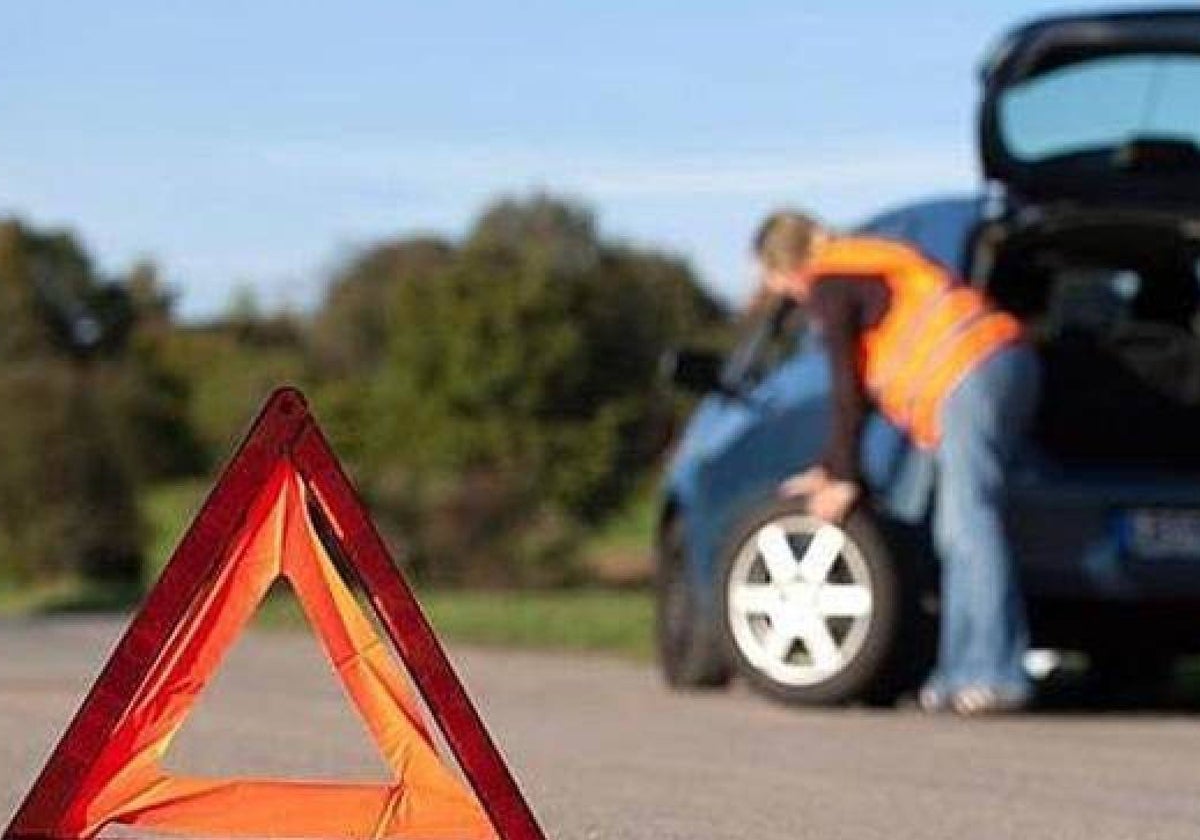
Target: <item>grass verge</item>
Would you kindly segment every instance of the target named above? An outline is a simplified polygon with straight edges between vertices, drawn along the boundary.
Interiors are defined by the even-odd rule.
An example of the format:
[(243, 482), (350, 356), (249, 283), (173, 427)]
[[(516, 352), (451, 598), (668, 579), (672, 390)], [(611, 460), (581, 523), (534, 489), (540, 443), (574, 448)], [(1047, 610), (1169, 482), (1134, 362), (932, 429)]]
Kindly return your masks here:
[[(621, 588), (617, 590), (510, 591), (435, 590), (418, 592), (417, 597), (439, 636), (450, 642), (485, 646), (606, 653), (646, 661), (652, 654), (653, 601), (648, 592)], [(32, 590), (0, 589), (0, 617), (127, 612), (137, 607), (137, 594), (66, 581)], [(266, 629), (304, 631), (307, 623), (296, 601), (286, 592), (273, 593), (262, 606), (255, 624)]]
[[(482, 646), (606, 653), (644, 661), (652, 656), (653, 602), (648, 592), (628, 590), (498, 591), (435, 590), (418, 592), (417, 597), (439, 637), (452, 642)], [(271, 597), (260, 612), (262, 626), (272, 629), (304, 628), (305, 620), (296, 601), (282, 592)]]
[[(549, 650), (592, 651), (642, 659), (652, 656), (653, 603), (651, 595), (642, 588), (518, 591), (434, 590), (418, 592), (418, 598), (439, 636), (455, 643)], [(120, 612), (135, 608), (141, 593), (102, 587), (71, 579), (31, 589), (0, 588), (0, 615), (15, 615)], [(189, 481), (155, 487), (142, 500), (143, 519), (148, 529), (147, 580), (156, 579), (190, 518), (203, 500), (208, 482)], [(594, 550), (611, 552), (643, 546), (647, 504), (637, 504), (597, 540)], [(293, 598), (285, 590), (271, 595), (260, 610), (261, 626), (274, 629), (303, 628), (305, 620)]]
[(649, 593), (638, 591), (585, 591), (555, 592), (431, 592), (418, 595), (434, 627), (448, 638), (468, 643), (615, 653), (640, 659), (650, 659), (652, 652), (653, 603)]
[(624, 508), (618, 511), (587, 538), (581, 550), (582, 564), (593, 580), (612, 585), (645, 585), (651, 580), (653, 567), (651, 553), (660, 502), (655, 484), (647, 483), (634, 494)]

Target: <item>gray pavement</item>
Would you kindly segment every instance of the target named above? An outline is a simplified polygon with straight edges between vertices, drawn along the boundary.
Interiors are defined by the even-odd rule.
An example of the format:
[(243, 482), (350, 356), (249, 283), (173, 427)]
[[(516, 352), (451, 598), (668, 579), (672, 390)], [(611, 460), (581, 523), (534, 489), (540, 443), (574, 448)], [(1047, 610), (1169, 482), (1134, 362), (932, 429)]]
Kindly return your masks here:
[[(986, 722), (931, 719), (912, 711), (793, 711), (770, 705), (739, 690), (707, 696), (672, 696), (646, 667), (597, 657), (463, 650), (454, 652), (461, 672), (551, 837), (566, 840), (589, 838), (755, 838), (855, 838), (1049, 839), (1200, 838), (1200, 717), (1175, 714), (1054, 714)], [(243, 640), (174, 746), (170, 766), (191, 772), (373, 779), (380, 766), (310, 639), (301, 634), (259, 632)], [(0, 623), (0, 824), (5, 824), (121, 629), (115, 620), (75, 619)]]

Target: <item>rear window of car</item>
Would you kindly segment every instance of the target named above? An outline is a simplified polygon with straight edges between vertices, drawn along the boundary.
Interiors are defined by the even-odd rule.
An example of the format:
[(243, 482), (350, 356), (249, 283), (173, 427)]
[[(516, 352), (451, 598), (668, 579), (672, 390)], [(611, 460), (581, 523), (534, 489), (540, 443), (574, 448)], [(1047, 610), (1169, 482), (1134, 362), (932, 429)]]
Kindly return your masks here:
[(1184, 54), (1150, 55), (1107, 56), (1067, 65), (1029, 78), (1003, 93), (1000, 103), (1000, 123), (1004, 145), (1010, 155), (1027, 163), (1085, 152), (1120, 148), (1132, 142), (1148, 139), (1200, 144), (1200, 55)]

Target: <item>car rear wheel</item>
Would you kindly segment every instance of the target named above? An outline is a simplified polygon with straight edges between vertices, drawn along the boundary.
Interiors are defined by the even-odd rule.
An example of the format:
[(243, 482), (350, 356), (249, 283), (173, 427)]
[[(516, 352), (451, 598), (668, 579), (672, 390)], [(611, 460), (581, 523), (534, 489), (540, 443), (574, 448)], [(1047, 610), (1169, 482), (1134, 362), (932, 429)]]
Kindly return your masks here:
[(881, 534), (865, 511), (854, 512), (841, 527), (809, 517), (795, 501), (771, 503), (753, 517), (734, 539), (724, 557), (721, 608), (727, 644), (737, 669), (755, 689), (770, 698), (792, 704), (836, 704), (854, 702), (890, 702), (905, 686), (904, 676), (921, 653), (912, 642), (915, 601)]

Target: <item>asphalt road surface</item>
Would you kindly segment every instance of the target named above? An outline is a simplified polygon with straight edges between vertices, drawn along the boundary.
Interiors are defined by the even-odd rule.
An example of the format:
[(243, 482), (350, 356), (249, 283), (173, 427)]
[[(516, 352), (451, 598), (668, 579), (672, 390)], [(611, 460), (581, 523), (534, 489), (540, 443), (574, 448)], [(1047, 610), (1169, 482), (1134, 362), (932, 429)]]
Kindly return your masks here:
[[(677, 696), (663, 690), (650, 668), (596, 657), (462, 650), (454, 652), (462, 674), (552, 839), (698, 838), (982, 839), (1200, 838), (1200, 717), (1179, 713), (1061, 713), (985, 722), (930, 719), (914, 711), (793, 711), (770, 705), (739, 690), (707, 696)], [(377, 779), (380, 765), (310, 639), (302, 634), (257, 633), (241, 643), (174, 745), (169, 765), (198, 773)], [(81, 619), (0, 623), (0, 826), (6, 823), (120, 630), (120, 622)]]

